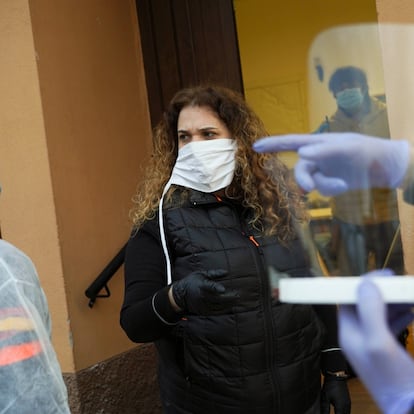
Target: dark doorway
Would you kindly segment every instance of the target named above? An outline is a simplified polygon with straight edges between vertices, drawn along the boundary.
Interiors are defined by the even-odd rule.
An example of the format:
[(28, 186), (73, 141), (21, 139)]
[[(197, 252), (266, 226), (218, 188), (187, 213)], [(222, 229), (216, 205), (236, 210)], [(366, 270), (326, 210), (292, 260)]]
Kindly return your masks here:
[(181, 88), (207, 82), (229, 87), (243, 93), (243, 86), (237, 36), (236, 24), (232, 0), (136, 0), (136, 4), (140, 31), (151, 120), (152, 127), (158, 122), (166, 105), (175, 93)]

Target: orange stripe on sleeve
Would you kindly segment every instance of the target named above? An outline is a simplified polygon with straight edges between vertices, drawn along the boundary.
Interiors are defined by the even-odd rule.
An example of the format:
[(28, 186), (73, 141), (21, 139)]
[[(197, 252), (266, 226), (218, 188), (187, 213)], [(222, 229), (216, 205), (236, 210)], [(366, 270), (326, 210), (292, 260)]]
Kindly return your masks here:
[(0, 350), (0, 366), (10, 365), (14, 363), (22, 361), (33, 357), (40, 353), (43, 350), (39, 341), (32, 341), (32, 342), (16, 345), (7, 346), (1, 349)]

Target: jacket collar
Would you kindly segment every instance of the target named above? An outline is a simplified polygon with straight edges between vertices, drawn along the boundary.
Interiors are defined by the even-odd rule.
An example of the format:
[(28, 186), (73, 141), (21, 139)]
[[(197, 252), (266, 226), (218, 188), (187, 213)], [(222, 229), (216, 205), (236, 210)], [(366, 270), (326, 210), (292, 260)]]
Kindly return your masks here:
[(210, 204), (219, 203), (220, 199), (215, 196), (214, 194), (210, 193), (205, 193), (195, 190), (190, 190), (189, 199), (190, 203), (194, 205), (195, 204), (199, 204), (197, 205), (204, 204)]

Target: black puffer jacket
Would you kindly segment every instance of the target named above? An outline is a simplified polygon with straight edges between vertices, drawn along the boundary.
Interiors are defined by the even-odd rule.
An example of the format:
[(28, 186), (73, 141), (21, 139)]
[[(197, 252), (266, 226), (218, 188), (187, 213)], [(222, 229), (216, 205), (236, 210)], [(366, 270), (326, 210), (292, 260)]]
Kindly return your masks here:
[[(159, 353), (159, 377), (162, 399), (167, 413), (221, 413), (226, 414), (261, 413), (303, 414), (315, 403), (320, 391), (321, 350), (323, 346), (324, 327), (311, 306), (280, 304), (271, 298), (267, 274), (268, 265), (296, 277), (309, 275), (308, 267), (298, 241), (287, 247), (281, 246), (275, 238), (264, 238), (257, 231), (250, 228), (240, 206), (224, 201), (218, 201), (214, 196), (193, 191), (189, 199), (183, 207), (167, 209), (164, 216), (164, 223), (173, 271), (173, 281), (185, 277), (192, 272), (201, 269), (224, 269), (229, 272), (222, 284), (238, 291), (240, 295), (237, 305), (225, 312), (206, 316), (186, 315), (174, 325), (164, 326), (150, 338), (144, 333), (140, 334), (137, 328), (137, 309), (133, 310), (131, 299), (126, 298), (120, 323), (134, 341), (155, 340)], [(127, 260), (135, 261), (138, 254), (143, 261), (144, 255), (130, 246), (127, 252), (126, 269), (126, 291), (139, 271), (139, 264), (130, 267)], [(156, 294), (155, 307), (160, 314), (168, 314), (160, 297), (166, 298), (165, 290)], [(155, 221), (146, 223), (136, 237), (148, 230), (157, 239)], [(335, 346), (334, 334), (328, 347)]]

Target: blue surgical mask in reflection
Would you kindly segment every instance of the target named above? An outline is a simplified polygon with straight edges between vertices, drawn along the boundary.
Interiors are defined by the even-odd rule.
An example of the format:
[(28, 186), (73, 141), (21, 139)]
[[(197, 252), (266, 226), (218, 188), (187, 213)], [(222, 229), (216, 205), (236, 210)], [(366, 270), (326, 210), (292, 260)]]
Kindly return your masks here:
[(348, 112), (354, 111), (360, 108), (362, 104), (364, 97), (362, 93), (361, 88), (348, 88), (350, 89), (345, 89), (337, 93), (336, 94), (336, 98), (338, 106), (342, 109)]

